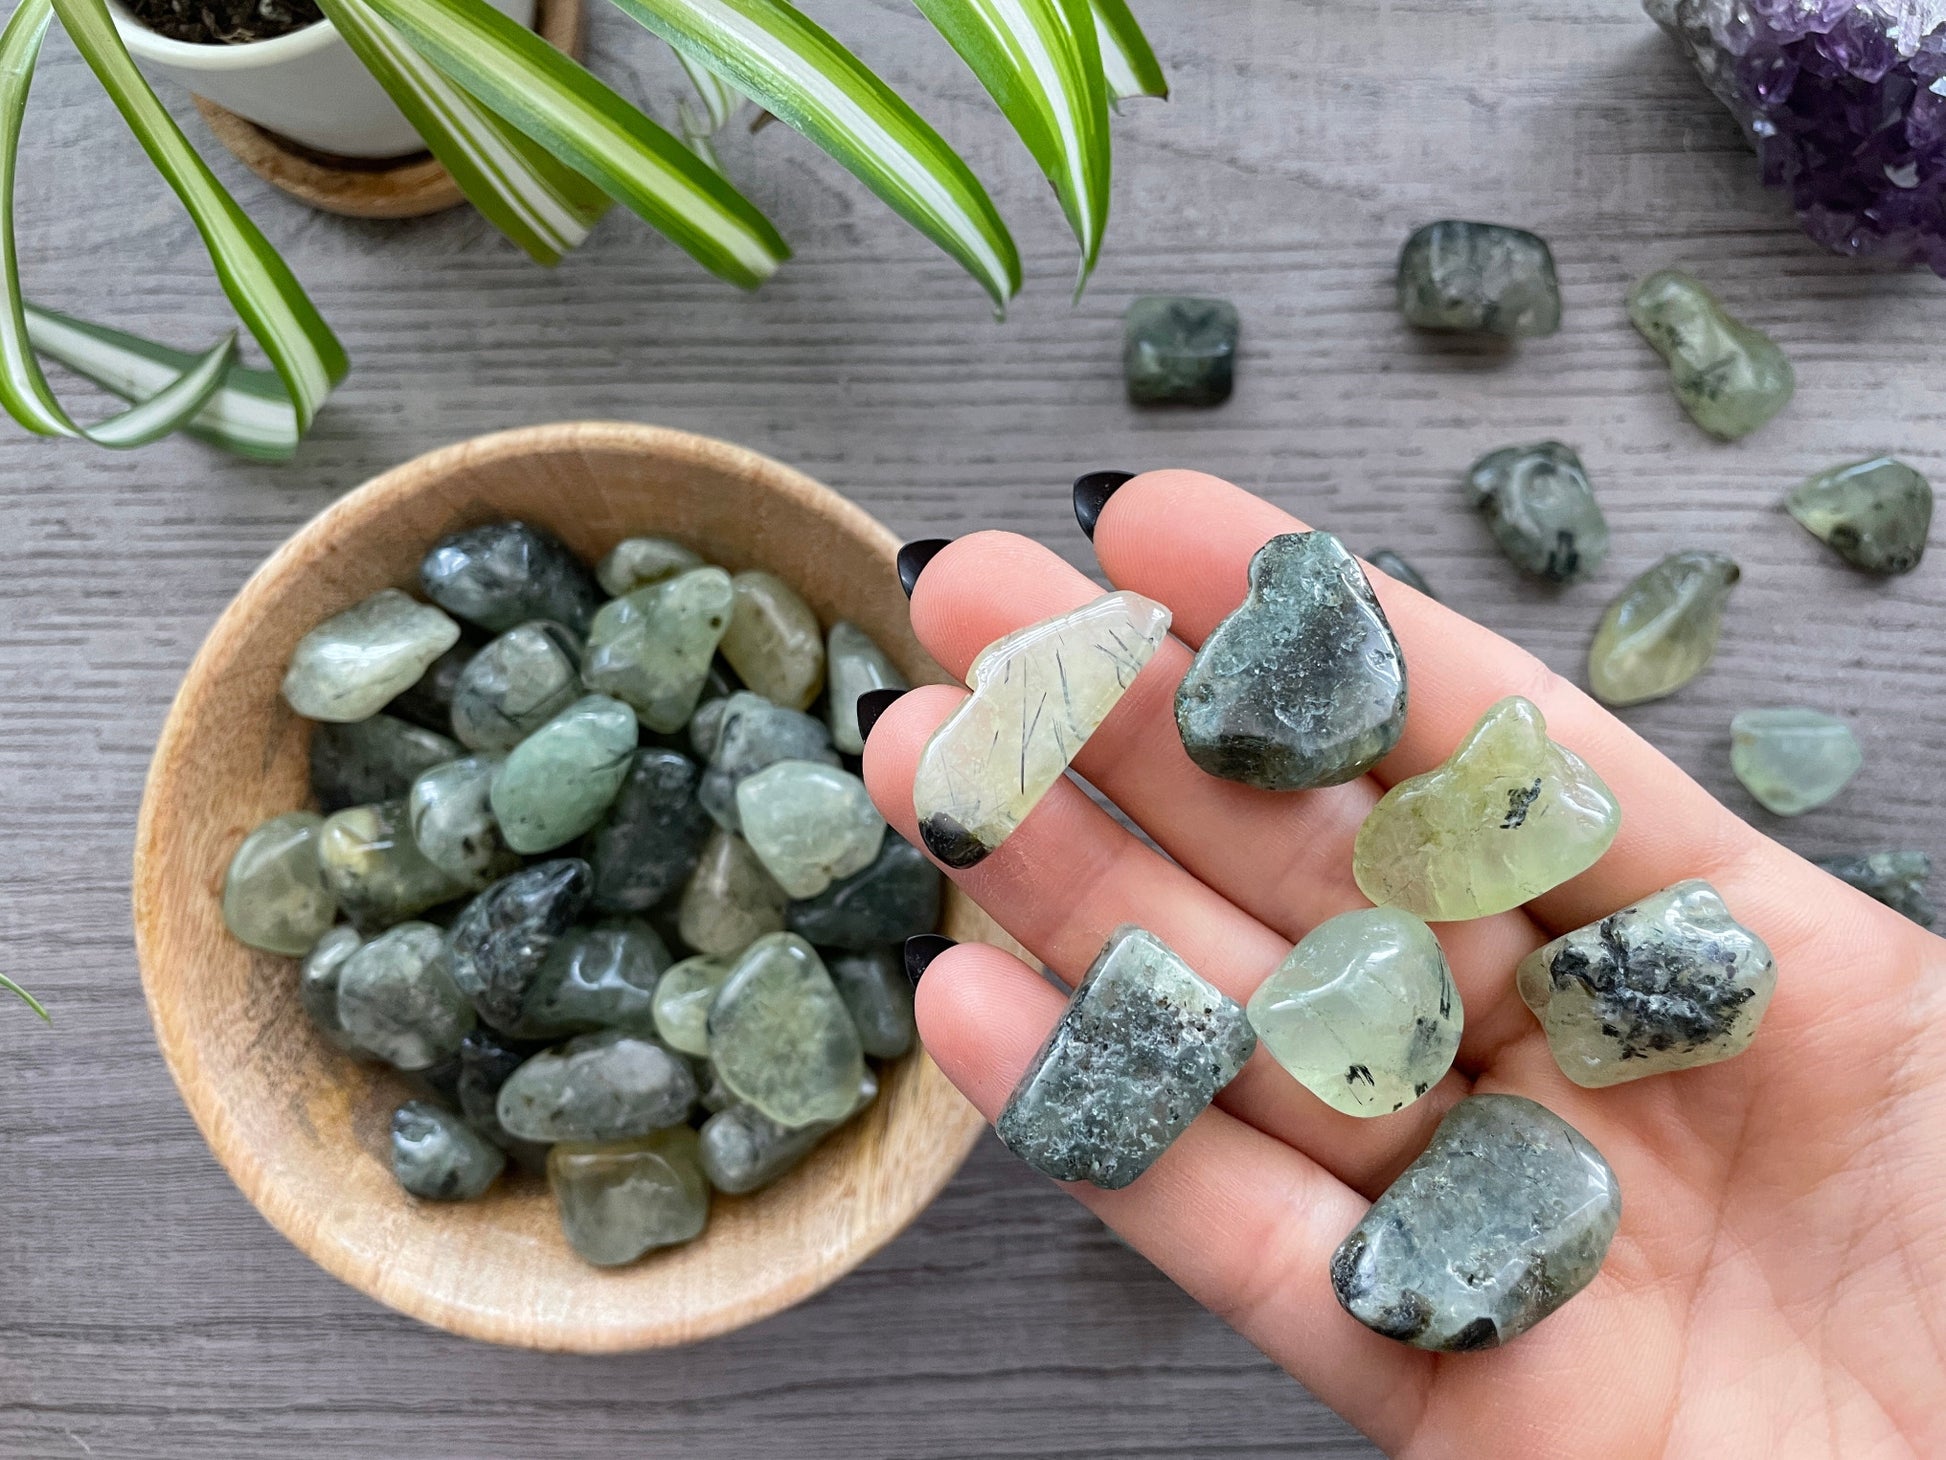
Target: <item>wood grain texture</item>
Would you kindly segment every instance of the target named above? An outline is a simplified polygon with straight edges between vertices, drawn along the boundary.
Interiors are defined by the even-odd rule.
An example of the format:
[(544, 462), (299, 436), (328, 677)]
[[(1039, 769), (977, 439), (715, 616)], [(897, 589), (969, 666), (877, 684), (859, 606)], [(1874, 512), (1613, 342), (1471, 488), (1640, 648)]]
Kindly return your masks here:
[[(230, 461), (183, 441), (120, 457), (1, 431), (0, 817), (10, 857), (0, 916), (7, 968), (48, 998), (56, 1027), (0, 1015), (0, 1455), (250, 1456), (295, 1443), (318, 1455), (537, 1456), (1069, 1457), (1367, 1455), (1363, 1441), (989, 1140), (908, 1234), (816, 1300), (733, 1337), (667, 1353), (594, 1360), (504, 1352), (423, 1329), (338, 1284), (263, 1223), (209, 1155), (157, 1056), (134, 971), (127, 875), (141, 781), (171, 694), (216, 615), (263, 556), (339, 492), (429, 447), (513, 424), (596, 416), (655, 421), (747, 443), (836, 486), (910, 537), (1012, 526), (1093, 567), (1066, 500), (1078, 470), (1188, 463), (1226, 474), (1366, 547), (1404, 551), (1449, 602), (1577, 676), (1606, 597), (1667, 550), (1725, 545), (1745, 566), (1716, 666), (1695, 685), (1628, 718), (1737, 809), (1804, 852), (1914, 844), (1946, 859), (1945, 556), (1890, 584), (1850, 574), (1782, 515), (1782, 491), (1814, 468), (1887, 450), (1946, 475), (1946, 284), (1828, 258), (1803, 239), (1720, 112), (1628, 0), (1135, 0), (1175, 85), (1170, 103), (1123, 106), (1113, 217), (1097, 279), (1071, 308), (1072, 249), (1045, 185), (963, 68), (904, 0), (807, 0), (969, 154), (1022, 243), (1030, 286), (1000, 327), (973, 284), (789, 131), (726, 135), (724, 165), (783, 228), (797, 255), (758, 295), (728, 291), (621, 215), (552, 274), (532, 268), (464, 211), (410, 224), (350, 223), (306, 212), (206, 147), (344, 335), (356, 368), (295, 463), (279, 470)], [(58, 36), (36, 89), (23, 161), (23, 272), (36, 298), (194, 346), (228, 322), (190, 228)], [(1563, 334), (1504, 355), (1410, 336), (1391, 309), (1391, 261), (1411, 227), (1450, 214), (1530, 225), (1555, 243), (1569, 310)], [(1683, 419), (1621, 307), (1633, 277), (1683, 262), (1792, 353), (1800, 391), (1785, 415), (1739, 446), (1713, 444)], [(1516, 579), (1460, 497), (1459, 476), (1487, 448), (1554, 435), (1581, 448), (1616, 534), (1598, 581), (1555, 593)], [(1245, 318), (1237, 396), (1212, 412), (1137, 414), (1120, 398), (1119, 313), (1140, 292), (1225, 293)], [(1786, 824), (1757, 811), (1728, 774), (1728, 717), (1744, 705), (1795, 702), (1839, 710), (1859, 728), (1868, 768), (1837, 804)], [(597, 5), (590, 63), (668, 116), (681, 78), (639, 30)]]

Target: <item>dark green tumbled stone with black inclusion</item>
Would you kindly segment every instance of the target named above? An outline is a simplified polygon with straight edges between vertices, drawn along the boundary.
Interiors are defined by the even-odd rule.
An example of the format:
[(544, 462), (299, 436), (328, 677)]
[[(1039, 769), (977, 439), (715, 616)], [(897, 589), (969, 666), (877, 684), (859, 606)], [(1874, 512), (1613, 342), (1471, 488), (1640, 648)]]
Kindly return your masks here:
[(1444, 219), (1417, 230), (1402, 248), (1397, 275), (1397, 301), (1407, 323), (1419, 329), (1517, 338), (1553, 335), (1559, 329), (1562, 309), (1553, 256), (1545, 241), (1528, 231), (1499, 225)]
[(1166, 296), (1148, 296), (1135, 299), (1125, 315), (1124, 371), (1129, 401), (1139, 405), (1213, 406), (1227, 400), (1232, 392), (1240, 318), (1234, 305), (1225, 300)]
[(1470, 470), (1465, 488), (1507, 558), (1522, 570), (1549, 582), (1564, 584), (1591, 578), (1604, 560), (1609, 544), (1609, 529), (1579, 456), (1563, 443), (1550, 441), (1499, 449), (1480, 458)]

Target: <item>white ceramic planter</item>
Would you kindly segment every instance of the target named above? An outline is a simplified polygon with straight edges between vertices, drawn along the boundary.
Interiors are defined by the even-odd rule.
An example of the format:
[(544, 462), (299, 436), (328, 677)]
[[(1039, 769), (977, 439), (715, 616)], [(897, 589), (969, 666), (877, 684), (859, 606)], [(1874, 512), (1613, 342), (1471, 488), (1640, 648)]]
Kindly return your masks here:
[[(424, 150), (414, 129), (328, 21), (278, 38), (241, 45), (197, 45), (166, 38), (147, 28), (110, 3), (123, 42), (149, 79), (166, 78), (271, 131), (317, 151), (359, 158), (389, 158)], [(532, 25), (536, 0), (491, 0), (495, 7), (523, 25)]]

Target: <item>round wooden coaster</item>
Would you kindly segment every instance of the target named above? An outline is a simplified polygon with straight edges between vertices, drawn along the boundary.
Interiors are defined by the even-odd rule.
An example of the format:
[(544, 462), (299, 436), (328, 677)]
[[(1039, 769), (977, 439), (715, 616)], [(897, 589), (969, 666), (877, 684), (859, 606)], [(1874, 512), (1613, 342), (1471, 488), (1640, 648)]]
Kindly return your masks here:
[[(432, 214), (464, 203), (464, 197), (446, 169), (426, 151), (392, 159), (351, 158), (315, 151), (265, 129), (198, 95), (192, 99), (214, 136), (258, 177), (310, 206), (339, 215), (367, 218), (406, 218)], [(563, 53), (579, 59), (583, 52), (586, 28), (583, 0), (537, 0), (535, 31)]]

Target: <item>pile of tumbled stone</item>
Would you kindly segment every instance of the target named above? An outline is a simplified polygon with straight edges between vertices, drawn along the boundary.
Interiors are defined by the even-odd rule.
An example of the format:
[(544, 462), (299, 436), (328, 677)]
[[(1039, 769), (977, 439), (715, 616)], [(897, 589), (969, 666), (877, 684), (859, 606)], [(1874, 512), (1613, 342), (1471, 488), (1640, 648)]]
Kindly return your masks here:
[(876, 1061), (902, 1057), (915, 1041), (910, 988), (895, 946), (938, 921), (940, 874), (880, 818), (857, 774), (859, 694), (906, 683), (876, 643), (846, 621), (825, 630), (803, 598), (771, 573), (724, 571), (669, 538), (637, 537), (615, 546), (594, 573), (551, 534), (510, 521), (462, 531), (437, 544), (420, 569), (429, 604), (388, 588), (318, 626), (297, 644), (282, 691), (293, 710), (313, 721), (310, 782), (320, 810), (277, 815), (246, 836), (231, 862), (222, 898), (226, 924), (247, 945), (301, 960), (301, 1002), (323, 1034), (342, 1049), (408, 1071), (424, 1088), (392, 1120), (392, 1170), (407, 1192), (432, 1200), (476, 1199), (513, 1163), (546, 1171), (569, 1243), (590, 1263), (617, 1266), (702, 1233), (714, 1191), (745, 1195), (776, 1181), (877, 1095)]

